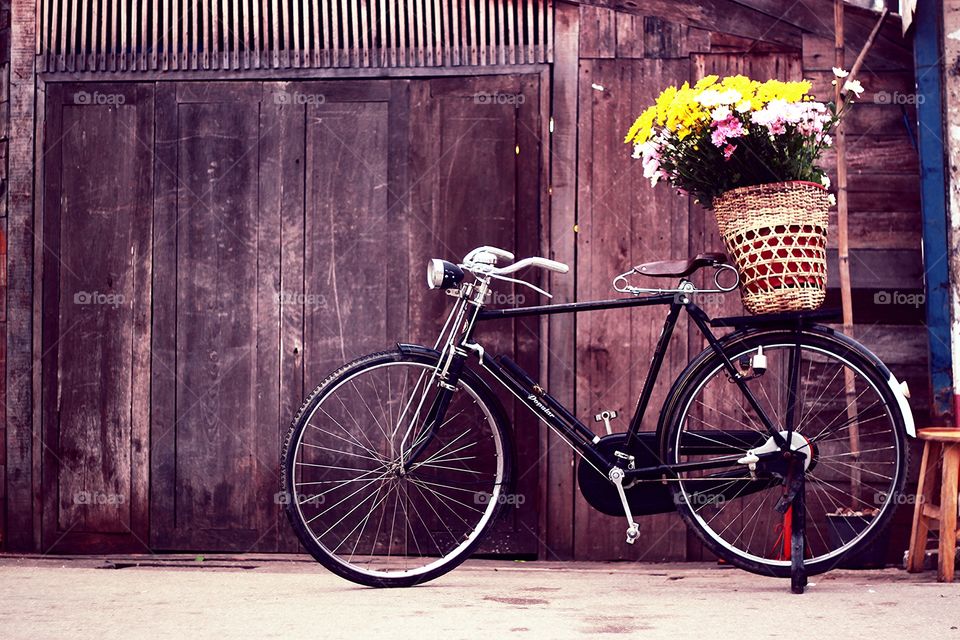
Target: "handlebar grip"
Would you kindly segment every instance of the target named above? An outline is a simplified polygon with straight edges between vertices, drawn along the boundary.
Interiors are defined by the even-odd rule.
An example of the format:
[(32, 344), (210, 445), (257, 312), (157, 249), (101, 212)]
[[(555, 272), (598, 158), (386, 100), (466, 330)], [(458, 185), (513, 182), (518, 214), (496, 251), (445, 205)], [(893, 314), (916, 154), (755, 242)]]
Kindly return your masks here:
[(546, 269), (560, 273), (565, 273), (569, 272), (569, 267), (567, 264), (552, 260), (543, 258), (538, 258), (537, 260), (539, 265)]
[(561, 273), (566, 273), (570, 270), (566, 264), (545, 258), (538, 257), (525, 258), (506, 267), (494, 271), (498, 274), (506, 274), (516, 272), (528, 267), (535, 266)]

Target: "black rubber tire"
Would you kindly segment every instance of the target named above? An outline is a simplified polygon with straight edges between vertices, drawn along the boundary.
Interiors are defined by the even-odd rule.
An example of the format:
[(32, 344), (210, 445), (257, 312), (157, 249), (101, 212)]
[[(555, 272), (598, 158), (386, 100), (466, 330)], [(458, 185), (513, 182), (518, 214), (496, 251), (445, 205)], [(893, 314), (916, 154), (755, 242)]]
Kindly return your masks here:
[[(879, 536), (889, 525), (908, 474), (909, 458), (903, 415), (883, 373), (875, 363), (875, 357), (856, 345), (832, 335), (829, 330), (804, 332), (802, 345), (824, 349), (850, 362), (868, 377), (879, 392), (894, 418), (894, 438), (898, 446), (897, 467), (890, 498), (886, 502), (867, 535), (850, 548), (837, 556), (805, 563), (806, 575), (812, 575), (829, 571), (851, 555), (855, 555)], [(667, 465), (675, 461), (675, 445), (683, 409), (707, 378), (712, 375), (721, 360), (709, 347), (696, 357), (679, 377), (661, 418), (660, 446), (662, 458)], [(789, 562), (784, 566), (756, 562), (732, 552), (720, 544), (705, 531), (685, 498), (679, 483), (670, 483), (677, 510), (689, 528), (693, 530), (709, 550), (732, 565), (757, 574), (784, 578), (791, 577)], [(740, 337), (733, 336), (725, 341), (724, 352), (731, 358), (745, 351), (755, 350), (759, 346), (788, 343), (795, 340), (793, 332), (783, 330), (770, 329), (745, 333)]]
[[(387, 351), (365, 355), (341, 367), (320, 383), (306, 399), (293, 420), (284, 442), (281, 460), (281, 490), (285, 496), (294, 496), (293, 469), (296, 446), (307, 423), (307, 419), (329, 391), (337, 386), (340, 380), (353, 376), (367, 369), (389, 362), (399, 363), (408, 362), (433, 366), (437, 364), (439, 354), (421, 347), (417, 352)], [(496, 501), (493, 511), (484, 528), (472, 543), (446, 562), (432, 570), (416, 575), (400, 577), (375, 577), (354, 570), (332, 557), (311, 535), (292, 500), (286, 500), (285, 510), (292, 527), (302, 545), (317, 561), (334, 573), (353, 582), (372, 587), (408, 587), (435, 579), (454, 569), (469, 557), (483, 538), (486, 530), (498, 520), (503, 504)], [(495, 422), (491, 428), (502, 441), (503, 464), (502, 486), (509, 488), (512, 484), (513, 453), (508, 421), (500, 403), (480, 377), (470, 369), (464, 367), (459, 385), (470, 387), (487, 407)]]

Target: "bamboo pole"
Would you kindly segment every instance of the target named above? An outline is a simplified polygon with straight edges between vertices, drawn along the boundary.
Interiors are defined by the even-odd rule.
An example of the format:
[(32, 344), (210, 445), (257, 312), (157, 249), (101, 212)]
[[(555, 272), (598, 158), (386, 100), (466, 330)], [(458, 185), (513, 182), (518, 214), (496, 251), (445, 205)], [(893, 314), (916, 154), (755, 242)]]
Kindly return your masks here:
[[(835, 147), (837, 155), (837, 196), (838, 260), (840, 279), (844, 334), (853, 335), (852, 293), (849, 260), (848, 203), (846, 153), (846, 142), (844, 129), (842, 121), (835, 130)], [(851, 508), (857, 511), (862, 484), (860, 435), (857, 414), (857, 396), (853, 371), (846, 366), (844, 374), (851, 455)], [(834, 14), (835, 26), (835, 67), (842, 69), (844, 65), (844, 36), (843, 21), (844, 15), (843, 0), (835, 0)], [(885, 8), (859, 54), (845, 81), (853, 82), (884, 21), (889, 13)], [(843, 81), (838, 78), (835, 88), (835, 104), (840, 105), (843, 98)]]

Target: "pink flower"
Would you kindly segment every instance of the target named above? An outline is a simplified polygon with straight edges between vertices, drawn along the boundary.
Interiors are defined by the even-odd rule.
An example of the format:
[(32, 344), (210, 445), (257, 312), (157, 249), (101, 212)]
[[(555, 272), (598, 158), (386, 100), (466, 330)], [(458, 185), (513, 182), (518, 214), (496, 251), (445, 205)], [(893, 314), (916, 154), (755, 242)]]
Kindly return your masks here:
[(736, 145), (731, 144), (727, 144), (723, 149), (723, 153), (725, 160), (729, 160), (732, 155), (736, 149)]
[(711, 140), (716, 147), (721, 148), (726, 144), (728, 139), (739, 137), (745, 134), (746, 132), (742, 124), (738, 118), (727, 111), (725, 119), (712, 122), (714, 129), (711, 135)]

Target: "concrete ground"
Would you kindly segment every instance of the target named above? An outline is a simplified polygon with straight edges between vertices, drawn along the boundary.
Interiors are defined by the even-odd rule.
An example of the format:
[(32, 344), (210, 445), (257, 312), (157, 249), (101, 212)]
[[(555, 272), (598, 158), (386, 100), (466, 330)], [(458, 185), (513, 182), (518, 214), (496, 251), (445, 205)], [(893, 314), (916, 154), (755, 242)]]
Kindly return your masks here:
[(472, 561), (436, 581), (410, 589), (374, 590), (344, 581), (302, 556), (187, 557), (87, 558), (41, 558), (0, 556), (0, 638), (239, 638), (497, 638), (508, 635), (524, 638), (579, 638), (640, 636), (644, 638), (855, 638), (960, 639), (960, 584), (938, 584), (933, 573), (910, 575), (894, 568), (881, 571), (836, 571), (812, 578), (807, 594), (791, 595), (787, 581), (759, 577), (731, 568), (705, 564), (661, 565), (646, 564)]

